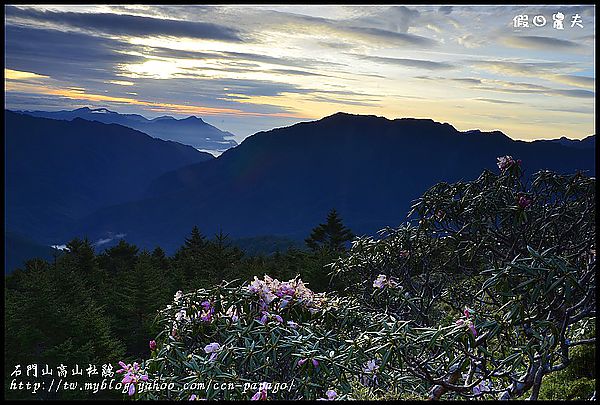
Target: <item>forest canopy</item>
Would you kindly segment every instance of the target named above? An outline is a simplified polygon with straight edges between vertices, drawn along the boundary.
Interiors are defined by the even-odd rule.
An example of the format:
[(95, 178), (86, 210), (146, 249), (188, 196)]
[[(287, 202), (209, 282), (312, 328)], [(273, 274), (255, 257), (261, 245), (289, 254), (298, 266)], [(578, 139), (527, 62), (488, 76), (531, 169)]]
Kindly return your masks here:
[[(8, 390), (16, 364), (119, 364), (116, 378), (127, 386), (126, 393), (74, 391), (44, 392), (40, 398), (232, 399), (588, 399), (595, 394), (595, 179), (580, 173), (565, 175), (543, 170), (526, 179), (520, 161), (507, 156), (498, 159), (499, 172), (484, 171), (476, 180), (436, 184), (415, 201), (404, 225), (383, 230), (376, 236), (354, 236), (334, 209), (306, 238), (307, 250), (292, 249), (269, 256), (246, 256), (222, 231), (209, 239), (195, 226), (179, 250), (169, 258), (160, 247), (148, 252), (124, 241), (98, 254), (89, 240), (72, 239), (65, 252), (50, 262), (33, 259), (6, 278), (5, 391), (15, 398), (32, 398), (31, 393)], [(154, 391), (143, 389), (154, 380), (171, 384), (174, 389)], [(280, 386), (256, 385), (261, 382), (279, 382)]]

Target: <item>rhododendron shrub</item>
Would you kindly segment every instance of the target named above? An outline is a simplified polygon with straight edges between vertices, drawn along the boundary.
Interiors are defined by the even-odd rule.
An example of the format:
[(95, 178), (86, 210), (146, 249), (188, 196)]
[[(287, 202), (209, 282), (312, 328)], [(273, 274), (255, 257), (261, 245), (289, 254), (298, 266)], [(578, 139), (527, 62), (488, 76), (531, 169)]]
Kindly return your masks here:
[[(595, 179), (581, 174), (563, 175), (545, 171), (534, 174), (528, 183), (524, 179), (520, 161), (508, 156), (498, 159), (499, 175), (486, 170), (475, 182), (438, 183), (416, 201), (409, 216), (410, 222), (396, 229), (387, 229), (377, 238), (365, 237), (355, 241), (348, 256), (341, 258), (332, 266), (334, 278), (371, 311), (389, 314), (395, 321), (372, 333), (370, 344), (376, 347), (387, 344), (389, 355), (398, 358), (397, 367), (417, 378), (429, 388), (429, 397), (436, 399), (447, 393), (454, 397), (515, 398), (528, 394), (531, 399), (537, 399), (543, 376), (569, 366), (569, 348), (583, 344), (595, 344), (595, 338), (587, 339), (595, 318)], [(367, 333), (359, 338), (359, 344), (368, 337)]]
[(356, 238), (350, 251), (331, 264), (331, 277), (337, 286), (346, 286), (346, 291), (315, 293), (298, 278), (284, 282), (266, 276), (252, 280), (227, 282), (195, 291), (176, 293), (173, 303), (158, 314), (162, 332), (151, 341), (151, 358), (142, 365), (149, 382), (172, 383), (172, 389), (149, 392), (137, 386), (137, 399), (307, 399), (311, 400), (423, 398), (537, 399), (545, 376), (569, 367), (573, 347), (594, 344), (596, 268), (595, 241), (595, 179), (580, 173), (565, 176), (543, 170), (525, 181), (522, 161), (506, 156), (498, 159), (498, 174), (486, 170), (476, 181), (436, 184), (414, 203), (407, 223), (395, 229), (384, 229), (378, 237)]
[[(381, 348), (374, 351), (368, 340), (362, 341), (357, 337), (374, 327), (373, 315), (364, 309), (355, 298), (312, 292), (299, 278), (284, 282), (265, 276), (247, 283), (225, 282), (217, 286), (188, 293), (178, 292), (172, 304), (160, 312), (159, 320), (164, 330), (155, 338), (156, 349), (144, 366), (151, 382), (172, 383), (173, 390), (141, 393), (139, 398), (146, 399), (198, 399), (267, 399), (344, 399), (351, 393), (353, 383), (375, 378), (376, 382), (373, 386), (382, 390), (397, 384), (402, 377), (395, 370), (382, 368), (365, 373), (365, 365), (374, 359)], [(255, 385), (262, 382), (274, 384), (264, 389)], [(380, 314), (375, 321), (375, 325), (387, 316)], [(281, 387), (285, 382), (287, 389)]]

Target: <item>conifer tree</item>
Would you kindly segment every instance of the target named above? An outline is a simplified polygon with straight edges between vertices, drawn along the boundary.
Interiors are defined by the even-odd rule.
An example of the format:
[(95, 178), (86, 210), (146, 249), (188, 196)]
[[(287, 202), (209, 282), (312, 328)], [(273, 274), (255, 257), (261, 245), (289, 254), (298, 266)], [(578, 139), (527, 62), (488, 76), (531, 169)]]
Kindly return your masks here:
[(85, 272), (93, 272), (97, 267), (97, 263), (93, 245), (86, 236), (83, 240), (76, 238), (67, 243), (66, 247), (69, 253), (69, 257), (76, 262), (77, 268)]
[(237, 277), (236, 271), (239, 266), (240, 261), (243, 256), (243, 252), (239, 248), (232, 246), (228, 235), (224, 233), (221, 229), (208, 244), (207, 255), (207, 275), (210, 283), (218, 283), (224, 278), (231, 276), (233, 279)]
[(207, 279), (207, 249), (208, 243), (204, 235), (201, 234), (197, 226), (194, 226), (191, 233), (190, 237), (186, 239), (184, 245), (175, 253), (174, 260), (175, 274), (179, 273), (184, 285), (177, 288), (181, 289), (188, 289), (199, 288)]
[(191, 236), (185, 240), (184, 249), (188, 251), (189, 253), (194, 254), (202, 251), (206, 246), (207, 242), (205, 236), (201, 234), (198, 227), (194, 226), (191, 233)]
[(335, 209), (332, 209), (328, 214), (326, 223), (320, 224), (314, 228), (310, 236), (305, 241), (308, 247), (314, 252), (324, 250), (330, 253), (338, 253), (343, 251), (346, 249), (345, 244), (351, 240), (354, 236), (352, 232), (349, 228), (345, 227), (339, 215)]
[(99, 261), (101, 262), (101, 266), (110, 273), (125, 271), (130, 270), (136, 265), (138, 249), (135, 245), (130, 244), (121, 239), (117, 245), (108, 249), (99, 256)]
[[(5, 354), (5, 364), (14, 368), (15, 364), (48, 364), (52, 369), (62, 363), (72, 367), (76, 364), (83, 366), (89, 364), (115, 363), (124, 357), (124, 346), (111, 329), (111, 324), (103, 308), (96, 300), (96, 294), (87, 285), (90, 274), (78, 268), (74, 257), (66, 258), (61, 257), (52, 265), (40, 260), (27, 262), (24, 271), (12, 281), (10, 289), (6, 289)], [(48, 393), (44, 390), (39, 399), (80, 398), (90, 393), (66, 391)], [(75, 242), (72, 247), (81, 246)]]

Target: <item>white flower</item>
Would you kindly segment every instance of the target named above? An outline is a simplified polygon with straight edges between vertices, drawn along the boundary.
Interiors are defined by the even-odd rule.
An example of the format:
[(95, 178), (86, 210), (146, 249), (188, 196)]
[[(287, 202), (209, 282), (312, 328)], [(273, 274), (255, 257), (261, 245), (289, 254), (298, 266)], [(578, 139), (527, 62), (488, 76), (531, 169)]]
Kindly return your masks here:
[(233, 306), (232, 306), (227, 310), (226, 315), (229, 316), (232, 321), (233, 322), (237, 322), (239, 318), (237, 314), (237, 309)]
[(176, 314), (175, 318), (177, 321), (181, 321), (182, 319), (186, 318), (186, 311), (182, 309)]
[(183, 296), (183, 294), (181, 290), (179, 290), (179, 292), (178, 290), (174, 296), (174, 298), (175, 302), (179, 302)]

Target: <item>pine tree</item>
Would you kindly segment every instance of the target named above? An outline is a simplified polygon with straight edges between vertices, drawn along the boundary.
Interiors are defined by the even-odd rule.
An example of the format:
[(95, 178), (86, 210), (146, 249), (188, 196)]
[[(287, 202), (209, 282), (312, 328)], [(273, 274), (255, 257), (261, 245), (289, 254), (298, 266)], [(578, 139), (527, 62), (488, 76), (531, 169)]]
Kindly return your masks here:
[(343, 251), (346, 249), (345, 244), (350, 241), (351, 241), (354, 236), (350, 229), (344, 226), (340, 217), (336, 210), (332, 209), (328, 214), (326, 223), (320, 224), (312, 230), (311, 235), (305, 241), (308, 247), (314, 252), (325, 250), (329, 253), (338, 253)]
[(116, 272), (126, 271), (130, 270), (136, 265), (138, 249), (135, 245), (128, 243), (121, 239), (117, 245), (108, 249), (99, 256), (100, 265), (110, 273), (112, 274)]
[(154, 262), (154, 264), (162, 270), (167, 271), (169, 264), (169, 260), (164, 250), (160, 247), (156, 247), (153, 251), (152, 254), (152, 258)]
[(191, 233), (190, 237), (186, 239), (184, 244), (175, 254), (173, 260), (174, 264), (175, 280), (182, 279), (183, 285), (177, 288), (187, 290), (202, 287), (208, 278), (207, 274), (208, 270), (206, 265), (207, 259), (208, 242), (205, 237), (201, 234), (197, 226), (194, 226)]
[(207, 243), (205, 236), (201, 234), (198, 227), (194, 226), (192, 230), (190, 238), (186, 238), (184, 246), (184, 249), (193, 254), (201, 251), (205, 248)]
[[(6, 289), (5, 333), (5, 363), (14, 368), (14, 364), (48, 364), (52, 369), (63, 363), (71, 367), (75, 365), (114, 363), (123, 358), (124, 346), (111, 329), (111, 324), (106, 313), (96, 299), (96, 292), (88, 287), (90, 274), (78, 267), (79, 252), (73, 248), (74, 256), (59, 258), (56, 264), (49, 264), (41, 260), (27, 262), (24, 271), (10, 283), (11, 287)], [(65, 391), (48, 393), (40, 391), (40, 399), (63, 399), (84, 397), (89, 394), (85, 392)], [(86, 245), (74, 243), (70, 247)]]
[(244, 253), (238, 248), (231, 245), (228, 235), (223, 233), (221, 229), (208, 244), (207, 249), (207, 275), (210, 283), (219, 283), (222, 279), (233, 278), (237, 278), (237, 270)]
[(67, 243), (66, 247), (68, 251), (68, 256), (75, 261), (77, 268), (80, 270), (88, 273), (94, 271), (97, 267), (97, 263), (94, 248), (91, 242), (86, 237), (82, 240), (76, 238)]

